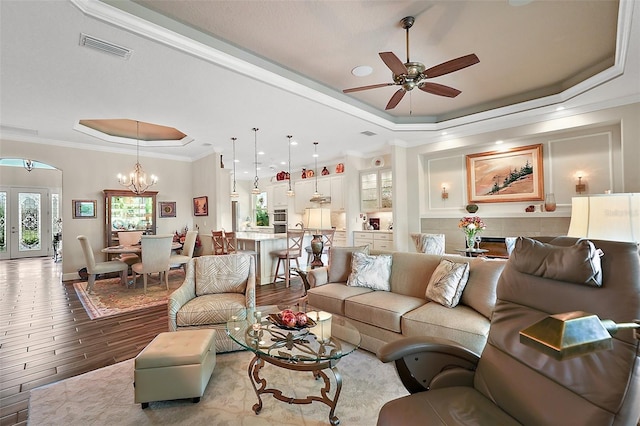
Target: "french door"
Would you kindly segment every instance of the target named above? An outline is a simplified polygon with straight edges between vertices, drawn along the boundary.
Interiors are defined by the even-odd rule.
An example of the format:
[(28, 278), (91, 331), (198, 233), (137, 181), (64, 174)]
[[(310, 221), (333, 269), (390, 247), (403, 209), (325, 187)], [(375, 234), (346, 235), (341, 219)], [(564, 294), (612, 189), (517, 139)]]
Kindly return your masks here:
[(50, 199), (48, 189), (12, 187), (8, 188), (0, 188), (0, 259), (9, 259), (45, 256), (49, 255), (52, 238), (51, 234)]

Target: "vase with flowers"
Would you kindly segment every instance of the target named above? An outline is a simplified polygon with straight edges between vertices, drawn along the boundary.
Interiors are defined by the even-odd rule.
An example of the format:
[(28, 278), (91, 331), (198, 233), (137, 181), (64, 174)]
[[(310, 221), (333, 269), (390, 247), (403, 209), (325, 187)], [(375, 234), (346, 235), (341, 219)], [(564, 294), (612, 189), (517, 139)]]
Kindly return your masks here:
[(459, 228), (464, 232), (466, 240), (467, 248), (471, 249), (474, 248), (476, 236), (486, 228), (486, 226), (481, 218), (477, 216), (468, 216), (462, 218), (459, 223)]

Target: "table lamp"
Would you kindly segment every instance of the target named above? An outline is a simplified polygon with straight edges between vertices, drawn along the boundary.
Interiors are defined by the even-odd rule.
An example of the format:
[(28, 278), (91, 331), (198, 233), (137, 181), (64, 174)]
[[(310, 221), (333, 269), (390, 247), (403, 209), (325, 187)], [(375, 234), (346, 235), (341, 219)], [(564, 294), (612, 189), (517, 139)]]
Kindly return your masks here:
[(638, 331), (640, 327), (640, 319), (632, 323), (616, 323), (610, 320), (600, 320), (597, 315), (579, 311), (575, 311), (550, 316), (520, 331), (520, 342), (541, 352), (559, 361), (592, 353), (598, 351), (612, 349), (612, 337), (618, 330), (631, 328), (636, 329), (635, 338), (640, 340), (640, 335)]
[(322, 234), (320, 231), (323, 229), (331, 229), (331, 210), (327, 208), (307, 208), (305, 214), (305, 228), (310, 229), (314, 238), (311, 241), (311, 247), (313, 258), (311, 264), (311, 268), (322, 267), (323, 263), (321, 259), (324, 247), (324, 243)]

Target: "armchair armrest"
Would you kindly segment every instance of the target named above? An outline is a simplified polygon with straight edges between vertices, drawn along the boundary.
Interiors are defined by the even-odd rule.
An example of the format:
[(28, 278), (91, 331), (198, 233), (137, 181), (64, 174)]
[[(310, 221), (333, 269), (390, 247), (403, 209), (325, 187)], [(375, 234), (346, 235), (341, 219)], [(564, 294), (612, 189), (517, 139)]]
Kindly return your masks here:
[(397, 371), (404, 385), (410, 393), (414, 393), (438, 387), (456, 386), (463, 385), (470, 386), (473, 382), (473, 375), (479, 359), (478, 355), (454, 342), (449, 340), (423, 336), (418, 336), (400, 339), (386, 344), (379, 349), (377, 353), (378, 358), (383, 362), (395, 361)]
[(307, 274), (307, 278), (310, 288), (311, 288), (326, 284), (328, 283), (328, 268), (326, 267), (322, 267), (310, 270)]
[(168, 319), (169, 331), (177, 331), (177, 313), (184, 304), (196, 297), (195, 290), (195, 276), (193, 262), (193, 258), (187, 265), (187, 270), (185, 279), (180, 287), (173, 292), (169, 297), (167, 302), (168, 306)]

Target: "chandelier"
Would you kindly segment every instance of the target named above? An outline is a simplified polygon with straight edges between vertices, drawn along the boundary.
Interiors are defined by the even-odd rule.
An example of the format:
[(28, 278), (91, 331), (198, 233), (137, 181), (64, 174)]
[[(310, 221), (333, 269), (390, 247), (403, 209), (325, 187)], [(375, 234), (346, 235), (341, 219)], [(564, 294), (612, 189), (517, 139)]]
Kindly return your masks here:
[(120, 184), (126, 187), (136, 194), (139, 195), (145, 192), (148, 188), (157, 183), (158, 179), (156, 175), (151, 175), (149, 183), (147, 181), (147, 176), (142, 167), (139, 161), (139, 121), (136, 121), (136, 163), (132, 172), (128, 176), (120, 174), (117, 177)]

